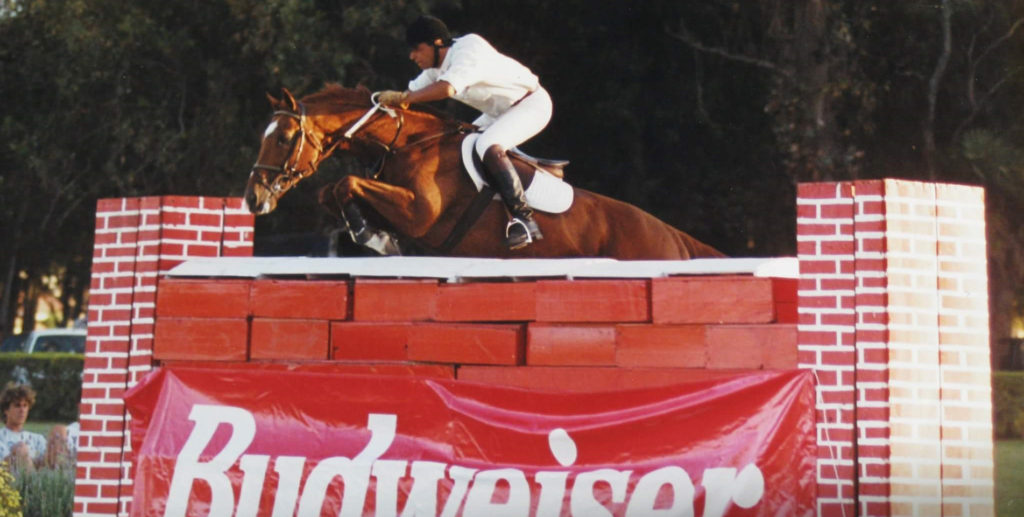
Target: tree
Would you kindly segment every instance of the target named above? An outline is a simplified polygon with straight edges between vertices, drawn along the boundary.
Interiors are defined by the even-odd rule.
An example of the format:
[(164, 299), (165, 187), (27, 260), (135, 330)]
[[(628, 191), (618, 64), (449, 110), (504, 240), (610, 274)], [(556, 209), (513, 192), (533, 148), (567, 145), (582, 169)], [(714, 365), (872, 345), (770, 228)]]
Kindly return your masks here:
[(6, 245), (0, 250), (0, 333), (10, 333), (15, 313), (34, 314), (34, 304), (47, 276), (58, 276), (67, 296), (79, 298), (74, 306), (83, 307), (82, 292), (87, 285), (94, 202), (99, 197), (181, 194), (240, 195), (268, 110), (263, 94), (286, 85), (300, 92), (317, 89), (323, 82), (370, 78), (379, 81), (382, 75), (373, 57), (382, 45), (398, 52), (402, 45), (396, 36), (402, 25), (393, 21), (430, 8), (434, 2), (420, 1), (390, 5), (366, 1), (350, 6), (330, 2), (226, 0), (206, 2), (157, 2), (106, 0), (6, 2), (0, 10), (0, 90), (6, 102), (0, 129), (0, 218), (0, 237)]
[[(0, 90), (6, 102), (0, 125), (0, 275), (4, 293), (1, 322), (8, 325), (20, 302), (60, 278), (71, 298), (86, 285), (93, 202), (98, 197), (177, 194), (240, 195), (269, 113), (264, 94), (285, 87), (302, 96), (330, 81), (379, 89), (400, 89), (417, 73), (403, 42), (404, 25), (422, 11), (443, 17), (456, 33), (477, 32), (533, 69), (553, 96), (556, 106), (550, 126), (524, 146), (532, 153), (573, 160), (567, 172), (572, 183), (634, 203), (732, 255), (778, 256), (794, 254), (795, 182), (895, 177), (974, 183), (988, 187), (994, 337), (1005, 335), (1024, 281), (1023, 244), (1015, 210), (1023, 199), (1020, 114), (1024, 100), (1021, 60), (1024, 4), (986, 0), (825, 0), (592, 2), (585, 0), (355, 0), (212, 0), (204, 2), (146, 2), (139, 0), (6, 1), (0, 4)], [(316, 186), (358, 169), (360, 165), (338, 158), (284, 199), (273, 216), (257, 218), (257, 246), (262, 252), (278, 234), (327, 231), (315, 202)], [(468, 118), (469, 112), (450, 102), (443, 106)], [(309, 249), (275, 248), (278, 253), (306, 253)]]

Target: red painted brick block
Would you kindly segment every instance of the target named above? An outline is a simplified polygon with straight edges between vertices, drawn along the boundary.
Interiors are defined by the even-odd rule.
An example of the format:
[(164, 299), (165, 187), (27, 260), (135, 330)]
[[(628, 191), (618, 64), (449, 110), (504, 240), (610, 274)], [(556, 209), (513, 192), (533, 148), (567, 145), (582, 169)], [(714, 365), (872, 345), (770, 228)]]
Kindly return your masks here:
[(235, 369), (246, 370), (289, 371), (338, 375), (352, 374), (357, 375), (387, 375), (410, 376), (450, 379), (455, 379), (454, 367), (450, 365), (423, 364), (374, 363), (368, 362), (354, 363), (322, 361), (312, 362), (299, 361), (291, 362), (283, 362), (279, 361), (269, 362), (253, 361), (245, 362), (181, 361), (167, 361), (164, 365), (197, 368)]
[(337, 281), (277, 280), (268, 279), (253, 281), (251, 293), (251, 310), (255, 317), (337, 320), (345, 320), (348, 316), (349, 283), (345, 281)]
[(718, 277), (683, 277), (657, 278), (652, 280), (652, 319), (655, 324), (719, 323), (766, 323), (774, 320), (773, 279), (744, 276), (722, 276)]
[(792, 369), (797, 368), (799, 363), (798, 334), (796, 325), (778, 325), (775, 331), (777, 333), (776, 338), (769, 341), (762, 347), (763, 353), (763, 368), (768, 369)]
[(706, 366), (708, 359), (706, 340), (706, 327), (702, 325), (619, 325), (617, 329), (616, 344), (616, 364), (629, 367), (665, 367), (702, 368)]
[(650, 306), (649, 299), (650, 285), (648, 280), (543, 280), (536, 282), (537, 298), (536, 321), (553, 322), (645, 322), (650, 321)]
[(243, 361), (247, 359), (248, 331), (248, 322), (242, 318), (192, 318), (162, 317), (157, 319), (155, 331), (153, 355), (156, 360), (200, 360)]
[(409, 335), (412, 328), (412, 323), (388, 322), (332, 322), (331, 327), (331, 337), (332, 359), (339, 360), (369, 360), (402, 361), (407, 360), (407, 350)]
[(532, 282), (515, 283), (511, 282), (475, 282), (459, 284), (444, 284), (439, 286), (433, 320), (438, 321), (533, 321), (536, 316), (536, 284)]
[(516, 367), (471, 365), (459, 367), (457, 374), (458, 380), (517, 388), (577, 393), (615, 391), (664, 386), (688, 382), (695, 382), (733, 377), (745, 373), (741, 371), (713, 370), (694, 368), (636, 368), (569, 366), (522, 366)]
[(707, 339), (709, 359), (708, 368), (728, 368), (757, 369), (761, 368), (782, 369), (795, 368), (797, 364), (797, 334), (796, 325), (764, 324), (766, 325), (733, 325), (711, 326), (707, 328)]
[(786, 278), (771, 278), (773, 290), (772, 293), (775, 309), (775, 320), (779, 323), (798, 323), (798, 280)]
[(614, 325), (558, 324), (530, 323), (527, 328), (526, 362), (530, 365), (571, 365), (576, 366), (615, 365), (616, 330)]
[(798, 279), (794, 278), (771, 278), (772, 291), (773, 299), (777, 302), (796, 302), (798, 298)]
[(357, 279), (354, 286), (353, 319), (363, 321), (428, 321), (433, 313), (438, 287), (436, 280), (377, 280)]
[(524, 341), (522, 325), (508, 324), (423, 323), (414, 325), (409, 337), (408, 356), (410, 360), (419, 361), (464, 364), (486, 364), (517, 365), (523, 363), (524, 353)]
[(211, 318), (246, 318), (249, 314), (249, 296), (251, 280), (233, 280), (221, 279), (215, 280), (195, 279), (165, 278), (160, 281), (157, 293), (157, 302), (156, 313), (158, 317)]
[(293, 319), (254, 318), (252, 322), (250, 342), (250, 358), (255, 359), (289, 359), (324, 360), (328, 358), (329, 322), (325, 320), (307, 319), (303, 320)]

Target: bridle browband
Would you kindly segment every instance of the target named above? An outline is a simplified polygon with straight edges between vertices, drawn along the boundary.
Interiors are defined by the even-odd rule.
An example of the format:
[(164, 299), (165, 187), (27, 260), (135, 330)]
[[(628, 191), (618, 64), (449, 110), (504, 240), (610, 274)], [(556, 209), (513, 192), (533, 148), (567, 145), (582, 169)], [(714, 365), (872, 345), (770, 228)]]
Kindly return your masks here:
[[(363, 142), (383, 149), (383, 154), (374, 168), (375, 172), (366, 174), (367, 177), (376, 178), (384, 168), (386, 158), (401, 151), (464, 130), (460, 127), (455, 131), (448, 130), (410, 142), (398, 148), (394, 147), (404, 127), (404, 118), (400, 112), (378, 103), (378, 92), (371, 95), (372, 107), (355, 122), (337, 139), (325, 147), (322, 143), (333, 135), (325, 135), (324, 140), (316, 141), (311, 138), (306, 129), (306, 106), (300, 101), (296, 101), (299, 111), (280, 110), (273, 112), (272, 117), (282, 116), (296, 119), (300, 125), (298, 131), (292, 140), (287, 158), (281, 166), (268, 165), (257, 162), (252, 168), (253, 173), (258, 170), (265, 170), (279, 174), (269, 186), (262, 176), (256, 179), (259, 183), (275, 194), (282, 193), (303, 178), (314, 173), (320, 161), (329, 155), (343, 142)], [(396, 120), (396, 131), (390, 143), (386, 144), (375, 139), (356, 137), (356, 133), (370, 122), (374, 115), (380, 111)], [(307, 140), (318, 153), (316, 159), (309, 162), (312, 170), (299, 169), (297, 162), (301, 157)]]

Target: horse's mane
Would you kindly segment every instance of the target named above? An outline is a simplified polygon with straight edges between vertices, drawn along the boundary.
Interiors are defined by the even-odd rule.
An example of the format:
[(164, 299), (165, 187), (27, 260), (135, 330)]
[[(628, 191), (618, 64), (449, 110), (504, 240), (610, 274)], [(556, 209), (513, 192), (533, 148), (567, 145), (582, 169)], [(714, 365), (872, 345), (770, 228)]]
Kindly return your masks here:
[[(302, 102), (309, 104), (323, 103), (330, 105), (352, 105), (370, 107), (372, 92), (365, 87), (347, 88), (337, 83), (328, 83), (319, 91), (303, 97)], [(463, 126), (468, 124), (453, 117), (449, 114), (430, 105), (417, 104), (411, 107), (409, 111), (420, 112), (438, 119), (446, 125), (454, 125)]]
[(337, 83), (328, 83), (320, 91), (307, 95), (302, 98), (303, 102), (311, 104), (319, 103), (340, 104), (364, 106), (370, 106), (370, 98), (371, 92), (364, 88), (346, 88)]

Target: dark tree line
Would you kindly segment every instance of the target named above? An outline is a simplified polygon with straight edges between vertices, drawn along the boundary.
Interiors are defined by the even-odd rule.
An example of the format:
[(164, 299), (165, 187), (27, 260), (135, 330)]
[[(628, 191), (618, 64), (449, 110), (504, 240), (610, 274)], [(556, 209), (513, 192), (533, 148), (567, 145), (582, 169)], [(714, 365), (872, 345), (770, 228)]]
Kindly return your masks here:
[[(0, 334), (7, 334), (17, 311), (32, 315), (38, 293), (58, 293), (65, 301), (64, 320), (76, 317), (87, 290), (95, 200), (101, 197), (174, 194), (240, 195), (269, 111), (264, 95), (286, 87), (299, 94), (311, 93), (329, 81), (380, 89), (402, 87), (416, 72), (402, 41), (403, 25), (421, 11), (437, 13), (458, 33), (477, 32), (536, 71), (555, 99), (555, 115), (547, 130), (525, 146), (533, 153), (573, 160), (568, 173), (575, 184), (631, 202), (735, 256), (794, 255), (794, 189), (796, 182), (895, 177), (975, 184), (987, 187), (994, 338), (1007, 337), (1024, 310), (1024, 230), (1017, 220), (1024, 195), (1024, 72), (1024, 0), (823, 0), (594, 2), (586, 0), (191, 0), (171, 2), (132, 0), (0, 0), (0, 279)], [(257, 249), (279, 251), (280, 235), (325, 231), (314, 201), (315, 181), (287, 196), (276, 214), (258, 220)], [(333, 159), (317, 181), (346, 173), (357, 165)]]

